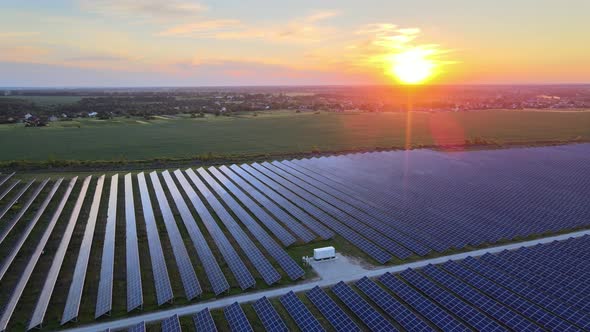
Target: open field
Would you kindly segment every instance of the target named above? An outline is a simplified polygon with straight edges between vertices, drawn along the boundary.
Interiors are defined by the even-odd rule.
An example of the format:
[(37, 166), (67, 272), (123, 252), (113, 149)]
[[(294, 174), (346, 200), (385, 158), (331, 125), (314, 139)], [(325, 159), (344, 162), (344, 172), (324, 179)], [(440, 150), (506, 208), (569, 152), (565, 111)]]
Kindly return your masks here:
[(48, 128), (24, 128), (20, 125), (0, 125), (1, 161), (20, 160), (42, 161), (53, 160), (147, 160), (159, 158), (183, 158), (188, 159), (206, 155), (297, 153), (379, 148), (402, 148), (407, 146), (464, 144), (466, 140), (482, 139), (499, 143), (533, 143), (539, 141), (566, 141), (590, 139), (590, 112), (530, 112), (508, 111), (479, 111), (474, 112), (440, 113), (412, 113), (410, 140), (406, 142), (408, 117), (402, 113), (305, 113), (283, 112), (250, 114), (233, 117), (207, 117), (203, 119), (183, 117), (146, 121), (142, 119), (118, 118), (108, 121), (85, 119), (69, 122), (52, 123)]

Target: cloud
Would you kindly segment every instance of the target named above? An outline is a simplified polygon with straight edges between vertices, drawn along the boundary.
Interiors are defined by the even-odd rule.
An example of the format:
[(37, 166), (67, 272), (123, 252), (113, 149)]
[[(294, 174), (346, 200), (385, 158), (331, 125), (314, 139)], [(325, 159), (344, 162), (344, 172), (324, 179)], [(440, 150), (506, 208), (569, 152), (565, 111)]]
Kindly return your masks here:
[(239, 20), (229, 19), (220, 19), (218, 20), (207, 20), (199, 22), (176, 25), (157, 34), (160, 36), (199, 36), (203, 37), (210, 36), (212, 37), (225, 31), (238, 30), (242, 25)]
[(24, 32), (0, 32), (0, 39), (8, 39), (19, 38), (37, 36), (41, 34), (38, 32), (28, 32), (22, 31)]
[(21, 46), (17, 45), (11, 46), (8, 45), (4, 46), (0, 46), (0, 61), (11, 62), (36, 62), (45, 57), (50, 53), (50, 50), (45, 48), (40, 47), (28, 46)]
[(204, 5), (193, 1), (169, 0), (81, 0), (81, 7), (85, 10), (102, 15), (129, 18), (144, 18), (164, 20), (184, 18), (197, 16), (207, 9)]
[(331, 33), (336, 33), (335, 29), (325, 25), (323, 22), (339, 14), (334, 11), (321, 11), (285, 22), (263, 25), (259, 24), (253, 25), (234, 19), (227, 19), (207, 20), (199, 22), (180, 24), (169, 28), (158, 33), (159, 36), (193, 38), (205, 38), (221, 40), (250, 40), (254, 39), (272, 42), (318, 42), (322, 40)]

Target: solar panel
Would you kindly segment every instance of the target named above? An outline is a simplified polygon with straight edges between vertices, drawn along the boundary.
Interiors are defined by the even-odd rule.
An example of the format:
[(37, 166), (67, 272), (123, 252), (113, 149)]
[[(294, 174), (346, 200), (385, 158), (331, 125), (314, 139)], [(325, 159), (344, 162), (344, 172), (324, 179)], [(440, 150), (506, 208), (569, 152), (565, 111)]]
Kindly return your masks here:
[(11, 172), (13, 173), (7, 175), (0, 180), (0, 186), (1, 186), (15, 174), (15, 172)]
[[(209, 204), (224, 224), (233, 237), (267, 284), (270, 285), (281, 279), (280, 275), (237, 223), (225, 208), (213, 194), (209, 190), (201, 180), (197, 178), (196, 174), (191, 169), (188, 173), (189, 177), (194, 174), (191, 178), (199, 190), (205, 197)], [(232, 204), (232, 210), (242, 212), (248, 214), (224, 191), (226, 195), (222, 197), (227, 199), (226, 204)], [(196, 171), (207, 181), (211, 183), (217, 183), (201, 168)], [(216, 189), (222, 189), (218, 184)], [(242, 217), (246, 218), (243, 214)]]
[(471, 257), (464, 259), (461, 264), (475, 271), (493, 281), (509, 289), (515, 293), (562, 318), (571, 322), (585, 329), (590, 328), (590, 316), (575, 309), (557, 299), (551, 297), (544, 294), (542, 290), (536, 289), (521, 281), (487, 264), (481, 262)]
[(534, 305), (525, 299), (518, 296), (504, 288), (467, 269), (455, 262), (450, 261), (442, 265), (446, 270), (458, 276), (473, 286), (504, 304), (534, 321), (547, 328), (563, 331), (568, 330), (576, 330), (573, 326), (565, 321)]
[(360, 331), (360, 329), (356, 323), (321, 289), (317, 286), (305, 293), (307, 297), (320, 312), (337, 331)]
[(162, 332), (180, 332), (182, 331), (178, 315), (174, 315), (168, 318), (167, 318), (161, 322), (161, 328)]
[(0, 220), (4, 217), (9, 210), (17, 203), (22, 196), (35, 181), (35, 179), (33, 179), (22, 187), (20, 190), (13, 198), (0, 212)]
[(288, 313), (298, 326), (303, 332), (308, 332), (325, 331), (324, 329), (309, 310), (305, 306), (297, 296), (291, 291), (280, 298), (280, 303), (284, 306)]
[(143, 305), (142, 285), (140, 264), (138, 246), (138, 239), (136, 227), (135, 208), (132, 181), (132, 174), (130, 173), (125, 175), (125, 198), (126, 240), (126, 266), (127, 288), (127, 311), (129, 312)]
[[(243, 290), (254, 286), (256, 282), (229, 241), (199, 197), (180, 170), (176, 170), (174, 173), (201, 219), (201, 220), (211, 236), (239, 284)], [(194, 171), (191, 175), (195, 176)]]
[(143, 213), (143, 217), (145, 222), (146, 228), (153, 275), (156, 291), (157, 303), (160, 305), (172, 301), (174, 296), (172, 290), (159, 236), (154, 214), (148, 189), (143, 172), (136, 175), (138, 180)]
[(287, 199), (279, 194), (280, 188), (277, 191), (277, 186), (273, 183), (269, 182), (264, 179), (260, 180), (247, 172), (243, 169), (236, 165), (233, 165), (229, 168), (241, 177), (266, 195), (272, 200), (299, 220), (309, 229), (320, 236), (323, 239), (329, 239), (333, 237), (334, 233), (316, 220), (305, 210), (290, 202), (290, 199)]
[(263, 297), (253, 303), (253, 307), (257, 315), (260, 319), (266, 331), (273, 332), (282, 332), (289, 331), (287, 327), (282, 319), (276, 311), (270, 302), (266, 297)]
[(430, 265), (421, 270), (424, 274), (450, 290), (479, 309), (503, 324), (512, 329), (518, 331), (538, 331), (540, 328), (534, 324), (507, 307), (488, 297), (437, 267)]
[(418, 292), (407, 285), (389, 273), (387, 273), (379, 278), (379, 281), (401, 298), (405, 302), (411, 306), (417, 311), (441, 329), (445, 331), (468, 331), (470, 330), (453, 317), (431, 301)]
[[(270, 237), (266, 231), (235, 201), (228, 192), (223, 189), (204, 169), (198, 169), (199, 173), (223, 200), (256, 239), (262, 245), (269, 255), (273, 257), (277, 261), (281, 267), (289, 276), (293, 280), (303, 277), (305, 273), (301, 267), (295, 262), (275, 240)], [(270, 282), (277, 281), (278, 273), (271, 272), (266, 278)], [(222, 177), (224, 175), (217, 174)]]
[(398, 331), (395, 327), (360, 296), (342, 281), (331, 288), (334, 293), (358, 318), (372, 331)]
[(413, 270), (409, 269), (399, 274), (413, 286), (431, 298), (436, 301), (448, 311), (452, 313), (469, 324), (478, 331), (505, 331), (505, 328), (479, 311), (447, 291), (437, 285), (422, 275)]
[(31, 206), (33, 202), (48, 183), (49, 179), (47, 179), (40, 183), (37, 187), (33, 193), (28, 199), (25, 203), (20, 209), (18, 213), (7, 223), (4, 223), (4, 227), (0, 233), (0, 245), (9, 233), (27, 211), (30, 206)]
[(95, 319), (110, 312), (112, 307), (112, 298), (113, 276), (114, 265), (115, 245), (116, 219), (117, 209), (118, 178), (118, 174), (114, 174), (111, 178), (107, 215), (107, 217), (101, 262), (101, 268), (95, 312)]
[(202, 291), (198, 280), (182, 238), (162, 187), (158, 176), (156, 172), (151, 172), (150, 176), (152, 183), (164, 222), (173, 253), (181, 278), (182, 283), (184, 287), (186, 297), (190, 300), (200, 295)]
[[(273, 191), (262, 184), (256, 181), (258, 185), (256, 189), (231, 170), (225, 166), (221, 166), (219, 169), (227, 176), (265, 208), (281, 222), (295, 234), (305, 243), (312, 241), (316, 237), (313, 233), (307, 229), (297, 220), (287, 213), (276, 204), (273, 201), (280, 201), (289, 204), (289, 202), (281, 198)], [(263, 192), (271, 198), (275, 198), (272, 201), (266, 197)], [(303, 211), (299, 211), (299, 214), (303, 214)], [(297, 214), (290, 209), (291, 213)]]
[(141, 322), (133, 326), (128, 329), (128, 332), (144, 332), (146, 331), (145, 322)]
[(0, 195), (0, 201), (10, 193), (14, 187), (15, 187), (22, 181), (18, 180), (14, 180)]
[(217, 332), (217, 329), (208, 308), (206, 308), (201, 311), (196, 313), (193, 317), (194, 326), (198, 332)]
[(27, 226), (25, 230), (21, 233), (19, 238), (11, 250), (3, 261), (0, 267), (0, 280), (1, 280), (12, 263), (14, 259), (22, 247), (24, 243), (42, 215), (61, 184), (64, 178), (59, 178), (54, 184), (52, 188), (43, 202), (37, 209), (36, 213)]
[(292, 175), (330, 195), (350, 205), (353, 209), (347, 209), (353, 213), (352, 215), (359, 218), (364, 218), (372, 224), (374, 224), (381, 229), (385, 230), (385, 234), (394, 240), (420, 255), (426, 255), (433, 250), (415, 240), (407, 234), (400, 233), (400, 230), (393, 228), (394, 224), (391, 221), (391, 217), (379, 211), (379, 209), (366, 202), (361, 201), (357, 199), (358, 195), (351, 196), (328, 185), (323, 182), (319, 181), (316, 175), (294, 164), (287, 161), (280, 162), (276, 161), (271, 164)]
[[(347, 218), (343, 216), (343, 220), (337, 220), (311, 203), (322, 204), (319, 200), (313, 199), (310, 194), (297, 189), (277, 176), (273, 176), (267, 171), (264, 173), (260, 172), (248, 165), (240, 166), (261, 181), (263, 181), (288, 199), (293, 202), (319, 220), (324, 224), (335, 230), (341, 236), (381, 264), (383, 264), (390, 260), (392, 256), (364, 237), (350, 227), (342, 223)], [(362, 227), (358, 230), (361, 231), (366, 228)], [(323, 226), (319, 224), (313, 227)], [(292, 190), (297, 191), (296, 195)], [(350, 225), (356, 228), (356, 226)]]
[(208, 168), (209, 172), (235, 196), (241, 201), (243, 205), (255, 215), (258, 219), (261, 222), (278, 238), (284, 246), (288, 246), (294, 243), (296, 239), (268, 214), (259, 206), (250, 199), (246, 193), (241, 190), (220, 172), (214, 167)]
[(271, 177), (276, 179), (276, 174), (295, 185), (289, 185), (292, 191), (301, 193), (305, 192), (309, 193), (307, 197), (312, 197), (312, 202), (348, 226), (356, 230), (361, 234), (399, 258), (403, 259), (407, 258), (413, 254), (410, 250), (400, 245), (392, 239), (399, 237), (396, 231), (389, 226), (356, 208), (348, 203), (329, 194), (281, 169), (272, 164), (266, 162), (262, 164), (252, 164), (255, 168), (268, 175), (275, 173)]
[(31, 329), (42, 324), (52, 293), (54, 289), (61, 266), (63, 261), (81, 209), (91, 179), (91, 175), (85, 178), (71, 214), (57, 250), (53, 259), (52, 263), (41, 291), (31, 319), (29, 322), (28, 329)]
[(355, 283), (356, 286), (386, 313), (403, 327), (409, 331), (432, 331), (432, 328), (407, 307), (368, 278), (364, 277)]
[[(6, 330), (11, 317), (35, 267), (52, 232), (59, 218), (77, 180), (77, 177), (73, 177), (70, 181), (68, 186), (65, 192), (45, 230), (42, 236), (38, 241), (34, 251), (30, 257), (19, 279), (14, 287), (11, 295), (4, 305), (1, 317), (0, 315), (0, 331)], [(39, 217), (36, 215), (34, 219), (31, 223), (25, 234), (29, 234)], [(24, 234), (18, 242), (22, 244), (26, 238)], [(8, 264), (4, 262), (3, 270), (7, 269)], [(46, 208), (44, 207), (38, 211), (44, 210)], [(54, 185), (55, 190), (58, 184)], [(47, 206), (44, 201), (43, 205)]]
[(101, 200), (105, 176), (103, 174), (98, 180), (85, 229), (72, 280), (69, 290), (61, 322), (62, 325), (76, 318), (78, 315), (86, 274), (97, 219)]
[(182, 220), (187, 230), (202, 264), (213, 289), (213, 292), (217, 295), (226, 291), (229, 289), (229, 285), (218, 264), (215, 257), (207, 243), (183, 198), (168, 171), (162, 172), (162, 174), (179, 212)]
[(233, 304), (224, 308), (224, 315), (229, 325), (231, 331), (238, 332), (253, 331), (253, 330), (245, 314), (240, 306), (236, 301)]

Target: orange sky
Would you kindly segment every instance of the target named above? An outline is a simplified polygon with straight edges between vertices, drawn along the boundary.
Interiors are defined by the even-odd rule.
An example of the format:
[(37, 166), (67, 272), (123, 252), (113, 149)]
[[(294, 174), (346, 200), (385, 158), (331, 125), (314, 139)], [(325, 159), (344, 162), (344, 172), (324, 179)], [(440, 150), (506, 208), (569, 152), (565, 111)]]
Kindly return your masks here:
[(419, 49), (433, 66), (435, 75), (428, 80), (433, 83), (478, 84), (513, 83), (590, 83), (590, 45), (588, 41), (590, 0), (521, 0), (517, 1), (419, 0), (401, 3), (388, 1), (286, 1), (282, 2), (256, 0), (245, 3), (232, 1), (146, 0), (60, 0), (44, 6), (37, 1), (22, 1), (3, 5), (0, 23), (0, 86), (155, 85), (169, 86), (208, 85), (327, 84), (367, 84), (396, 83), (392, 73), (398, 54)]

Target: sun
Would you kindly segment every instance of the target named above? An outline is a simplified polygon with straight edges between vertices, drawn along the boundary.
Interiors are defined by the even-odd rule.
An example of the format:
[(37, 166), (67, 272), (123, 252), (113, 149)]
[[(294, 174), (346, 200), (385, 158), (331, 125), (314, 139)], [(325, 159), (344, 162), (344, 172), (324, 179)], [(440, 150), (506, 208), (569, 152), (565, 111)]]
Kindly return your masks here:
[(429, 57), (433, 54), (432, 50), (418, 48), (414, 48), (391, 56), (389, 59), (390, 73), (402, 83), (412, 85), (422, 84), (432, 77), (435, 73), (437, 68), (437, 63)]

